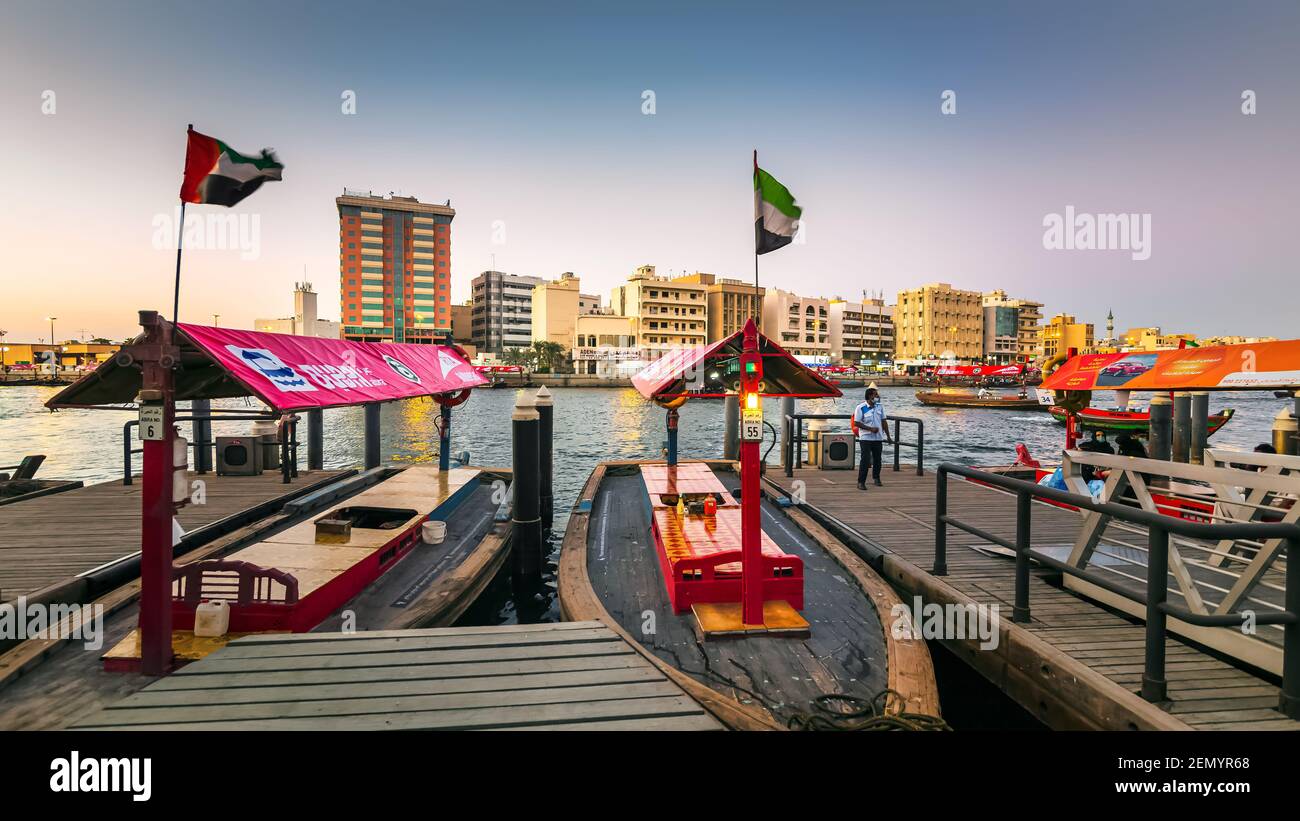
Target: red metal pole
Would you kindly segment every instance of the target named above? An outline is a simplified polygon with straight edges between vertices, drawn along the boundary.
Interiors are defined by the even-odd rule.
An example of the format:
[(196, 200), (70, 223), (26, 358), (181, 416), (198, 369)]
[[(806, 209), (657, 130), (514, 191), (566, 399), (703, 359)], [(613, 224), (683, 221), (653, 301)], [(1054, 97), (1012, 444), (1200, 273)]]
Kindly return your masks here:
[[(742, 518), (742, 622), (751, 625), (763, 625), (763, 583), (761, 549), (760, 440), (742, 436), (739, 451), (741, 470)], [(750, 395), (756, 395), (758, 406), (761, 410), (761, 396), (758, 389), (763, 375), (762, 359), (759, 351), (757, 329), (752, 319), (746, 323), (742, 356), (740, 358), (742, 388), (740, 397), (742, 433), (745, 427), (744, 421)]]
[(141, 576), (140, 610), (141, 668), (145, 675), (162, 676), (170, 669), (173, 655), (172, 644), (171, 597), (173, 557), (172, 539), (173, 499), (174, 393), (172, 369), (179, 359), (172, 335), (172, 326), (160, 319), (155, 311), (141, 312), (141, 323), (146, 329), (145, 344), (136, 347), (142, 369), (141, 401), (162, 401), (163, 407), (162, 439), (143, 441)]

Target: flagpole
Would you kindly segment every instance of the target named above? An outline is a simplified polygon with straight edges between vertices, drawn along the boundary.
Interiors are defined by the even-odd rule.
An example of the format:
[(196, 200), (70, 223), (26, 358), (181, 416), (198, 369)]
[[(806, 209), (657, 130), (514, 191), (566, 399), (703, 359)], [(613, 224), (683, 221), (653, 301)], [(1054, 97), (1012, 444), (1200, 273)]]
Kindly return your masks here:
[[(755, 314), (756, 324), (761, 333), (762, 327), (762, 303), (759, 291), (759, 273), (758, 230), (756, 226), (754, 252), (754, 271), (755, 305)], [(758, 186), (758, 173), (757, 150), (754, 149), (753, 154), (755, 185)], [(756, 214), (756, 223), (759, 215)]]
[[(180, 206), (180, 212), (178, 228), (178, 242), (174, 284), (174, 295), (172, 321), (174, 325), (178, 322), (179, 290), (181, 271), (181, 265), (183, 245), (183, 236), (186, 202), (182, 198)], [(189, 143), (189, 133), (192, 129), (192, 123), (187, 126), (187, 143), (185, 165), (188, 169)]]

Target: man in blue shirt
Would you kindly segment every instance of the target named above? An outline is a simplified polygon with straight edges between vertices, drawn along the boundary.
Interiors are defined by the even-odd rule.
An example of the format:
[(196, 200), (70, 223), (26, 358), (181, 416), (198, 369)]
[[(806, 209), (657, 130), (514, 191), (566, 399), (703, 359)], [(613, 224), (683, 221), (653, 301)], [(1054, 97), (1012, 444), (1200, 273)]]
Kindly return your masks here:
[(858, 440), (860, 454), (857, 487), (862, 490), (866, 490), (866, 479), (869, 468), (875, 485), (881, 486), (882, 453), (884, 441), (892, 441), (887, 424), (887, 418), (875, 387), (866, 389), (864, 402), (855, 407), (852, 419), (852, 426)]

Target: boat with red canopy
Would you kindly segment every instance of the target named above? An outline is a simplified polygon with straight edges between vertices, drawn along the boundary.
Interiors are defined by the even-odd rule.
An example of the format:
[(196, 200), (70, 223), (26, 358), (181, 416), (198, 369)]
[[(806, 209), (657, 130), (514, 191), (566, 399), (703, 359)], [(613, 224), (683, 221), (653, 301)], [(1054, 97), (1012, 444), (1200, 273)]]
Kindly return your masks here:
[[(890, 587), (859, 557), (812, 522), (762, 477), (761, 443), (770, 426), (763, 420), (763, 397), (837, 397), (840, 390), (757, 331), (752, 319), (743, 330), (709, 346), (674, 350), (636, 374), (632, 382), (644, 398), (666, 409), (667, 459), (602, 462), (588, 480), (571, 515), (560, 557), (559, 598), (566, 620), (598, 619), (611, 626), (725, 724), (734, 728), (761, 729), (806, 725), (813, 717), (848, 705), (868, 711), (874, 698), (882, 721), (901, 712), (927, 722), (938, 716), (937, 692), (929, 652), (920, 638), (898, 638), (891, 624), (893, 609), (901, 604)], [(680, 460), (676, 449), (680, 406), (696, 399), (738, 403), (739, 460)]]
[[(458, 347), (448, 344), (378, 344), (172, 323), (147, 310), (140, 315), (144, 333), (98, 369), (54, 396), (47, 404), (52, 409), (139, 405), (143, 443), (141, 572), (139, 602), (114, 617), (139, 622), (103, 659), (105, 669), (162, 675), (242, 634), (323, 629), (374, 629), (447, 625), (464, 612), (501, 566), (509, 550), (509, 529), (501, 520), (499, 495), (509, 474), (451, 463), (451, 410), (469, 399), (473, 389), (487, 384)], [(363, 471), (296, 501), (270, 524), (195, 560), (173, 556), (173, 514), (190, 501), (187, 447), (174, 422), (177, 401), (205, 401), (252, 396), (267, 406), (283, 432), (286, 483), (295, 471), (298, 414), (350, 406), (367, 408), (367, 463)], [(439, 465), (399, 468), (381, 465), (378, 458), (379, 404), (412, 399), (432, 400), (438, 407)], [(195, 622), (215, 613), (223, 625), (218, 636), (200, 635)]]

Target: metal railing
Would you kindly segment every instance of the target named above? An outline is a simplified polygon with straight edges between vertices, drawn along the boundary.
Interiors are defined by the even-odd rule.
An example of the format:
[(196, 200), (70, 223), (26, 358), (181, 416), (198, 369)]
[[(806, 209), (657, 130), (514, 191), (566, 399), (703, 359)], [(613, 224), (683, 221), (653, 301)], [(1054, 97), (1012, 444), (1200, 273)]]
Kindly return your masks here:
[[(173, 421), (177, 423), (188, 421), (205, 421), (209, 423), (213, 421), (278, 421), (278, 416), (262, 414), (238, 414), (226, 412), (220, 413), (176, 415)], [(123, 424), (123, 474), (122, 485), (133, 485), (132, 455), (144, 453), (142, 448), (132, 448), (132, 429), (139, 426), (139, 419), (132, 419)], [(191, 441), (188, 445), (196, 454), (196, 465), (200, 467), (198, 473), (207, 473), (201, 466), (207, 464), (215, 465), (215, 460), (206, 461), (199, 459), (198, 453), (215, 448), (215, 438)], [(296, 424), (292, 424), (289, 440), (281, 443), (282, 457), (286, 447), (291, 453), (296, 466), (297, 454)], [(291, 475), (297, 476), (295, 467)], [(210, 431), (210, 426), (204, 426), (205, 430)]]
[[(786, 477), (792, 477), (794, 468), (803, 468), (803, 445), (814, 440), (804, 435), (803, 420), (852, 420), (852, 414), (795, 414), (784, 416), (786, 429), (790, 433), (783, 445), (783, 461)], [(886, 420), (895, 423), (892, 437), (893, 447), (893, 471), (901, 470), (901, 448), (913, 448), (916, 452), (916, 475), (924, 475), (924, 422), (920, 418), (901, 416), (887, 415)], [(916, 428), (916, 442), (903, 442), (901, 436), (901, 423), (915, 424)]]
[[(1027, 623), (1031, 620), (1029, 573), (1031, 559), (1060, 572), (1081, 579), (1146, 608), (1145, 660), (1141, 696), (1151, 702), (1167, 701), (1165, 666), (1167, 620), (1170, 616), (1195, 626), (1240, 628), (1247, 615), (1240, 612), (1217, 614), (1197, 613), (1167, 602), (1169, 569), (1168, 564), (1170, 534), (1205, 540), (1282, 538), (1286, 541), (1288, 561), (1286, 570), (1285, 603), (1283, 610), (1249, 614), (1256, 624), (1279, 624), (1284, 626), (1282, 687), (1278, 709), (1289, 717), (1300, 720), (1300, 562), (1289, 560), (1300, 555), (1300, 525), (1276, 523), (1202, 523), (1147, 511), (1114, 502), (1095, 502), (1088, 497), (952, 463), (941, 463), (936, 472), (935, 548), (932, 574), (947, 576), (947, 530), (950, 526), (1015, 552), (1015, 591), (1012, 622)], [(1144, 595), (1088, 569), (1077, 567), (1031, 550), (1033, 500), (1060, 503), (1147, 527), (1149, 557)], [(1016, 535), (1010, 540), (953, 518), (947, 513), (947, 486), (950, 473), (1016, 494)]]

